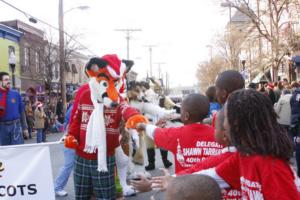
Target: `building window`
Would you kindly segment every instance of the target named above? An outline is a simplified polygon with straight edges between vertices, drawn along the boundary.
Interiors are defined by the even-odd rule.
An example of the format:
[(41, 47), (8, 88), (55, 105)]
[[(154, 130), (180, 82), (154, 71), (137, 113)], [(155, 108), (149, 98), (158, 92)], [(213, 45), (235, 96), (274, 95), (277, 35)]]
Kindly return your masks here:
[[(9, 57), (8, 61), (9, 59), (9, 64), (16, 64), (15, 49), (15, 47), (11, 46), (9, 46), (8, 49), (8, 59)], [(10, 72), (11, 71), (11, 67), (9, 67)]]
[(8, 50), (9, 56), (11, 53), (15, 54), (15, 47), (14, 46), (10, 46), (9, 45)]
[(72, 70), (73, 74), (77, 74), (78, 72), (75, 64), (72, 64)]
[(68, 62), (65, 62), (65, 68), (66, 72), (71, 72), (71, 70), (70, 66)]
[(30, 52), (28, 47), (24, 47), (24, 61), (23, 72), (24, 72), (28, 71), (29, 67), (30, 59)]
[(59, 77), (59, 65), (57, 64), (55, 64), (55, 78), (58, 79)]
[(35, 55), (35, 59), (36, 71), (37, 73), (41, 72), (40, 67), (39, 56), (40, 58), (39, 53), (40, 52), (36, 52)]

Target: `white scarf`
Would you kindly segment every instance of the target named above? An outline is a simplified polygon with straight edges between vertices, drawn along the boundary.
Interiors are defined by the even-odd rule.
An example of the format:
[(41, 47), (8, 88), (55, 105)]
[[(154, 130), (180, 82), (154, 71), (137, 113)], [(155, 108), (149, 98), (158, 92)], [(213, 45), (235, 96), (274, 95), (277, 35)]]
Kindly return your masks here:
[(104, 88), (101, 88), (100, 84), (97, 82), (95, 78), (93, 78), (89, 81), (89, 85), (91, 93), (91, 98), (94, 108), (89, 119), (89, 121), (87, 125), (86, 137), (86, 141), (85, 145), (84, 152), (89, 153), (95, 153), (97, 149), (98, 151), (97, 158), (98, 162), (98, 166), (97, 170), (101, 172), (106, 172), (108, 171), (107, 166), (107, 154), (106, 133), (104, 115), (104, 107), (103, 103), (100, 103), (96, 100), (99, 99), (100, 91), (103, 91)]

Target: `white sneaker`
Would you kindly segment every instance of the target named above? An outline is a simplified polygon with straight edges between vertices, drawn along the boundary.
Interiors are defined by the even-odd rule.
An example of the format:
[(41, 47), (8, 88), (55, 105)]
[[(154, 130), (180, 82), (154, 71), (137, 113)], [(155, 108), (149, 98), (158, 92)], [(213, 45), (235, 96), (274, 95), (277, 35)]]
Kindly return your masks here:
[(62, 190), (57, 192), (56, 191), (56, 196), (63, 197), (68, 195), (68, 193), (66, 191)]
[(123, 192), (123, 196), (125, 197), (129, 197), (134, 196), (136, 195), (136, 191), (131, 187), (129, 186), (124, 187), (122, 188)]

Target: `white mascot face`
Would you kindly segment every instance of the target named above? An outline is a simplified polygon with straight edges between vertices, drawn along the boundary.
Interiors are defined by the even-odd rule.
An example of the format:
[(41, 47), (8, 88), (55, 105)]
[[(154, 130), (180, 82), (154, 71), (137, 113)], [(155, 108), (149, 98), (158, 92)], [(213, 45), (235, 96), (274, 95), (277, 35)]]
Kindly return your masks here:
[(97, 101), (98, 103), (102, 103), (107, 107), (111, 108), (112, 107), (116, 107), (119, 103), (119, 95), (118, 91), (119, 91), (116, 86), (118, 86), (119, 80), (117, 80), (109, 81), (109, 79), (96, 77), (92, 77), (89, 83), (90, 87), (91, 93)]

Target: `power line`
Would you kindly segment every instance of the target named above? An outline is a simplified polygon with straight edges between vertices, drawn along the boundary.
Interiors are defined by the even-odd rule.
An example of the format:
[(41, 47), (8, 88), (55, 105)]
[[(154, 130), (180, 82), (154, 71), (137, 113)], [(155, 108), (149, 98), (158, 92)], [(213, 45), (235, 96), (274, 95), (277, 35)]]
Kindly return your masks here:
[[(34, 20), (38, 21), (58, 31), (59, 31), (59, 28), (56, 27), (46, 22), (45, 21), (33, 16), (22, 10), (7, 2), (3, 0), (0, 0), (0, 1), (9, 6), (25, 15), (31, 22), (34, 22)], [(63, 33), (74, 41), (85, 49), (90, 53), (93, 55), (97, 55), (96, 54), (80, 42), (72, 37), (70, 34), (65, 31), (63, 31)]]

